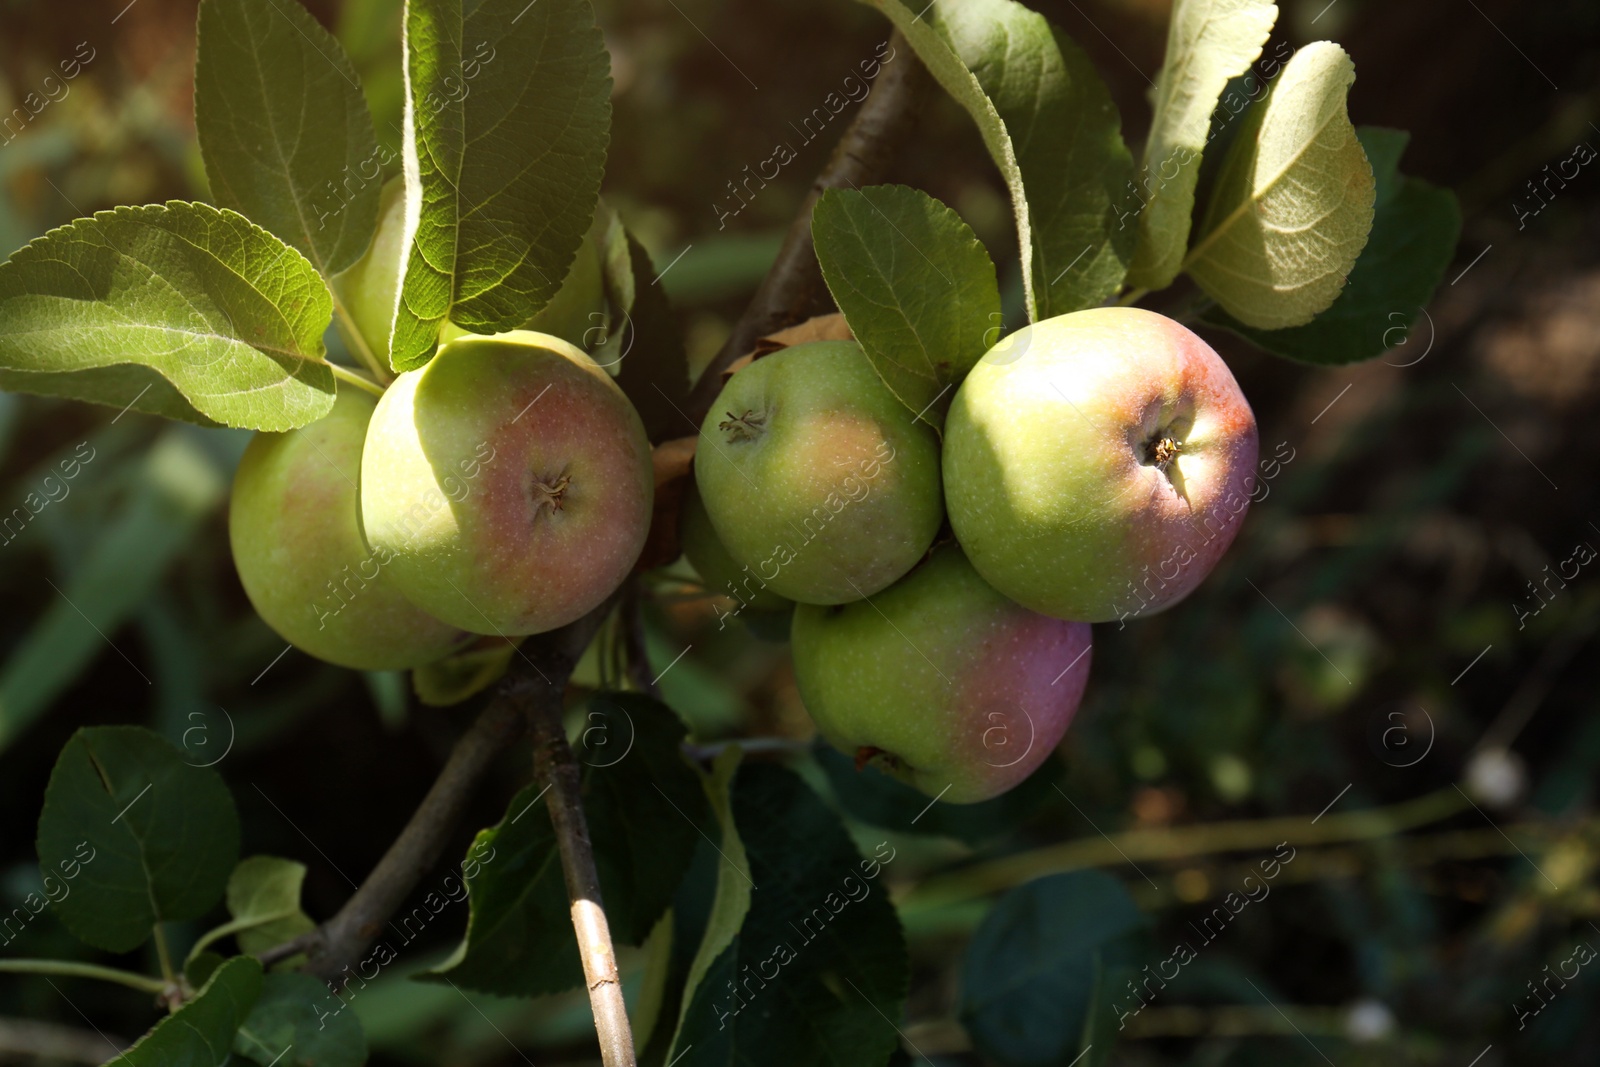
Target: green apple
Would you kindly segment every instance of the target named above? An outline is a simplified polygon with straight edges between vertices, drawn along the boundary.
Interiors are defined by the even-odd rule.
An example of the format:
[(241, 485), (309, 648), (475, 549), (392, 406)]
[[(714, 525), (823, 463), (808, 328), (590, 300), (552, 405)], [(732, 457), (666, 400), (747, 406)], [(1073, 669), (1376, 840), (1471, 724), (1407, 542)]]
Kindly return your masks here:
[(1135, 308), (1098, 308), (1040, 321), (1003, 340), (974, 367), (958, 390), (947, 419), (942, 461), (946, 501), (953, 530), (977, 571), (1000, 592), (1039, 613), (1092, 623), (1133, 617), (1167, 608), (1190, 593), (1215, 566), (1241, 527), (1254, 488), (1258, 446), (1255, 416), (1223, 360), (1193, 332), (1163, 315)]
[(755, 616), (786, 613), (793, 608), (793, 602), (772, 592), (758, 576), (734, 559), (718, 536), (696, 488), (691, 480), (680, 506), (679, 535), (682, 551), (712, 594), (732, 599), (734, 606), (730, 611), (719, 611), (719, 629), (725, 626), (729, 618), (749, 613), (748, 622)]
[[(405, 238), (404, 178), (397, 176), (386, 183), (381, 191), (378, 225), (371, 243), (361, 259), (330, 279), (330, 286), (347, 311), (361, 339), (382, 366), (389, 367), (389, 340), (397, 303), (399, 273), (408, 248)], [(335, 318), (342, 332), (349, 330), (342, 317)]]
[(470, 639), (469, 635), (425, 613), (405, 599), (392, 579), (387, 553), (369, 550), (360, 533), (357, 494), (364, 440), (376, 401), (362, 391), (341, 387), (331, 413), (316, 422), (289, 433), (259, 433), (248, 444), (235, 475), (229, 513), (230, 538), (235, 565), (248, 597), (262, 618), (288, 642), (312, 655), (338, 665), (365, 670), (405, 669), (434, 661)]
[(625, 579), (641, 552), (651, 520), (653, 492), (651, 451), (638, 414), (616, 383), (584, 353), (559, 338), (526, 331), (487, 337), (469, 336), (444, 344), (425, 367), (401, 375), (382, 397), (371, 423), (361, 469), (361, 512), (368, 543), (394, 555), (389, 568), (402, 591), (423, 609), (463, 629), (483, 634), (516, 635), (543, 632), (575, 620), (600, 604)]
[(704, 421), (695, 461), (695, 477), (714, 527), (734, 559), (751, 570), (777, 594), (802, 603), (835, 604), (861, 599), (887, 587), (923, 557), (942, 523), (938, 441), (935, 433), (889, 392), (856, 342), (815, 342), (787, 348), (749, 364), (731, 377)]
[(799, 605), (791, 635), (797, 687), (824, 739), (855, 759), (858, 769), (870, 763), (926, 794), (957, 804), (986, 800), (1013, 788), (1042, 764), (1058, 745), (1081, 701), (1090, 669), (1091, 627), (1036, 614), (999, 594), (977, 574), (957, 545), (945, 543), (913, 571), (873, 599), (842, 606)]

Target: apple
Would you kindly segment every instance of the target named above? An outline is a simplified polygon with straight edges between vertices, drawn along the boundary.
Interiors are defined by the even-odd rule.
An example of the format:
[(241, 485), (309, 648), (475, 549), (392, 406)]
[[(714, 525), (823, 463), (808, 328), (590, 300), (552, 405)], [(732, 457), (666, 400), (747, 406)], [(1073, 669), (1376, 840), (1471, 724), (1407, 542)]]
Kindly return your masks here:
[[(389, 342), (397, 301), (398, 280), (402, 262), (409, 250), (405, 237), (404, 177), (398, 176), (385, 183), (381, 191), (378, 223), (373, 239), (361, 259), (330, 279), (330, 287), (347, 312), (362, 340), (383, 367), (389, 367)], [(342, 316), (335, 317), (348, 342), (348, 327)]]
[(885, 386), (856, 342), (832, 341), (795, 345), (750, 363), (730, 378), (703, 423), (694, 474), (714, 528), (736, 561), (752, 570), (775, 593), (803, 603), (836, 604), (860, 599), (886, 588), (923, 557), (943, 522), (938, 441), (931, 427), (921, 422)]
[(261, 617), (289, 643), (316, 657), (346, 667), (367, 670), (406, 669), (437, 660), (471, 638), (411, 604), (393, 583), (386, 554), (368, 549), (360, 533), (357, 490), (364, 441), (376, 400), (361, 391), (341, 387), (331, 412), (316, 422), (290, 433), (259, 433), (248, 444), (235, 475), (230, 503), (229, 525), (232, 554), (245, 592)]
[(719, 612), (719, 630), (731, 616), (745, 616), (747, 621), (762, 622), (756, 616), (786, 613), (793, 608), (793, 602), (772, 592), (761, 578), (735, 560), (718, 536), (696, 488), (691, 480), (680, 505), (679, 522), (679, 538), (683, 553), (713, 595), (733, 599), (733, 610)]
[(466, 631), (505, 636), (543, 632), (576, 620), (606, 599), (630, 572), (645, 542), (652, 514), (653, 480), (651, 450), (638, 414), (616, 383), (584, 353), (559, 338), (527, 331), (486, 337), (468, 336), (444, 344), (425, 367), (401, 375), (382, 397), (371, 422), (361, 468), (361, 512), (368, 543), (394, 555), (389, 568), (397, 585), (416, 605)]
[(943, 455), (944, 487), (951, 525), (974, 567), (995, 589), (1033, 610), (1059, 618), (1089, 622), (1135, 617), (1167, 608), (1189, 594), (1214, 567), (1240, 529), (1253, 490), (1258, 444), (1254, 415), (1224, 361), (1192, 331), (1162, 315), (1135, 308), (1095, 308), (1041, 321), (1003, 340), (974, 367), (958, 390), (947, 419)]
[(909, 574), (871, 600), (840, 606), (801, 605), (796, 609), (791, 637), (796, 680), (803, 701), (826, 741), (855, 758), (858, 769), (870, 763), (928, 795), (958, 804), (990, 799), (1017, 785), (1050, 757), (1080, 704), (1090, 671), (1091, 627), (1034, 613), (1003, 596), (982, 579), (956, 544), (946, 543)]

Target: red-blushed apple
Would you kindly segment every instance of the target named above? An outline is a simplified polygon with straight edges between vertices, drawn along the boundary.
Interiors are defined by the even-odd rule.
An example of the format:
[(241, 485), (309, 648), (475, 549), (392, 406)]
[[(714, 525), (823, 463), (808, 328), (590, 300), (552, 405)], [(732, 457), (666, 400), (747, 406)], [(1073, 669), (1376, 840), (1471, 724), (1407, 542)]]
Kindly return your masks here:
[(392, 554), (390, 569), (398, 586), (417, 605), (454, 625), (481, 634), (516, 635), (544, 632), (575, 620), (598, 605), (620, 585), (642, 551), (651, 518), (653, 490), (652, 452), (636, 410), (609, 375), (576, 347), (550, 335), (514, 332), (488, 337), (467, 336), (443, 345), (425, 368), (402, 374), (384, 395), (372, 420), (361, 470), (361, 516), (369, 543)]
[(469, 640), (470, 636), (415, 607), (401, 594), (388, 570), (386, 554), (368, 549), (360, 534), (357, 490), (364, 440), (376, 400), (361, 391), (341, 386), (331, 413), (312, 424), (288, 433), (258, 433), (246, 448), (235, 475), (230, 504), (229, 525), (233, 557), (244, 589), (260, 616), (287, 641), (311, 655), (341, 666), (366, 670), (406, 669), (436, 660)]
[(682, 552), (702, 579), (709, 593), (732, 604), (727, 608), (715, 607), (721, 629), (730, 617), (743, 616), (749, 621), (758, 616), (788, 613), (793, 607), (793, 602), (772, 592), (750, 568), (736, 562), (718, 536), (696, 488), (691, 480), (680, 505), (679, 520), (679, 535)]
[(714, 528), (736, 562), (754, 572), (773, 592), (799, 602), (831, 604), (856, 600), (884, 589), (924, 556), (942, 523), (938, 441), (932, 429), (889, 392), (856, 342), (828, 341), (795, 345), (754, 361), (730, 377), (703, 423), (695, 460), (695, 479)]
[(942, 461), (947, 507), (954, 532), (978, 572), (996, 589), (1029, 608), (1058, 618), (1089, 622), (1126, 619), (1161, 610), (1186, 597), (1215, 566), (1241, 527), (1254, 485), (1258, 443), (1254, 415), (1227, 366), (1200, 337), (1168, 317), (1136, 308), (1097, 308), (1040, 321), (1003, 340), (973, 368), (958, 391), (947, 419)]
[(874, 597), (844, 606), (801, 605), (796, 609), (791, 638), (797, 684), (803, 701), (825, 739), (863, 765), (870, 764), (927, 794), (955, 804), (987, 800), (1014, 787), (1041, 765), (1058, 745), (1081, 701), (1091, 664), (1091, 627), (1040, 615), (999, 594), (977, 574), (956, 544), (944, 544), (905, 577)]

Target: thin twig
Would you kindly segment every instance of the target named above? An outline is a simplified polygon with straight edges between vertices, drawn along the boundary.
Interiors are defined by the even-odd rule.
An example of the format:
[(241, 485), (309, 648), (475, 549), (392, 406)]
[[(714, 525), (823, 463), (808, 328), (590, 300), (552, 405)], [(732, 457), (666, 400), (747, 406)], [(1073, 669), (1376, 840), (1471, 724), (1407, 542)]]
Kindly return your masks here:
[(643, 598), (638, 577), (631, 575), (624, 587), (619, 613), (619, 624), (622, 636), (625, 669), (628, 679), (638, 690), (659, 698), (660, 692), (649, 663), (643, 613)]
[(327, 980), (355, 964), (376, 939), (391, 916), (438, 859), (478, 783), (495, 758), (522, 732), (523, 721), (519, 708), (501, 696), (491, 701), (454, 747), (443, 769), (400, 833), (366, 879), (335, 916), (315, 930), (258, 954), (265, 966), (304, 952), (309, 956), (301, 970)]
[(914, 129), (918, 104), (931, 80), (905, 39), (897, 31), (891, 36), (892, 59), (884, 64), (871, 94), (867, 96), (801, 205), (773, 265), (720, 351), (708, 364), (690, 394), (689, 413), (698, 423), (720, 392), (722, 373), (732, 362), (751, 351), (757, 339), (780, 328), (797, 323), (827, 308), (827, 299), (811, 238), (812, 209), (826, 189), (854, 188), (881, 181), (893, 156)]
[(534, 672), (520, 672), (509, 684), (507, 697), (525, 713), (532, 736), (535, 778), (545, 789), (547, 804), (558, 845), (571, 909), (571, 915), (605, 1067), (634, 1067), (636, 1062), (632, 1038), (580, 792), (581, 773), (567, 740), (563, 717), (566, 682), (594, 631), (571, 635), (575, 640), (546, 642), (541, 646), (542, 660)]

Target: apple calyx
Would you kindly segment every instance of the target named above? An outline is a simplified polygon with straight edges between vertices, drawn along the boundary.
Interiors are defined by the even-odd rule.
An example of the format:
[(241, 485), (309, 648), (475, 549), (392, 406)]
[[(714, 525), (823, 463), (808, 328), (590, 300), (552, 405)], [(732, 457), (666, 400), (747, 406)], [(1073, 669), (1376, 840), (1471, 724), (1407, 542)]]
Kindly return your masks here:
[(726, 412), (728, 419), (719, 423), (719, 429), (726, 433), (730, 442), (737, 442), (754, 439), (760, 435), (765, 426), (765, 416), (748, 409), (736, 416), (732, 411)]
[(884, 770), (891, 772), (904, 766), (903, 762), (899, 757), (884, 749), (869, 745), (864, 745), (857, 748), (854, 759), (855, 768), (858, 773), (871, 763), (876, 762), (881, 765)]
[(1167, 432), (1159, 435), (1146, 444), (1145, 453), (1145, 463), (1152, 465), (1163, 471), (1176, 459), (1182, 449), (1182, 442)]
[(547, 509), (552, 513), (563, 511), (564, 496), (571, 480), (570, 475), (563, 474), (552, 482), (547, 483), (536, 478), (532, 486), (534, 500), (535, 516), (541, 514)]

